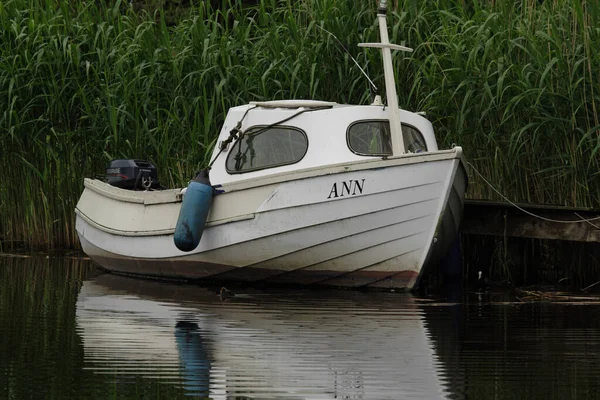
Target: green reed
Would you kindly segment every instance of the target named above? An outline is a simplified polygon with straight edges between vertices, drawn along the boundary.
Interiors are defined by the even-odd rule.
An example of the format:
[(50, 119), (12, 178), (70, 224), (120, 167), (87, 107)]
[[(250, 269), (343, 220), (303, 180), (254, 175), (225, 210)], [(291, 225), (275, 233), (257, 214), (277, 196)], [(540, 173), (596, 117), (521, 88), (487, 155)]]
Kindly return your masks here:
[[(17, 245), (43, 249), (77, 246), (73, 209), (82, 190), (83, 178), (101, 174), (110, 158), (146, 158), (157, 165), (161, 182), (167, 186), (182, 185), (206, 163), (228, 108), (258, 99), (309, 98), (364, 104), (371, 100), (366, 81), (334, 39), (318, 27), (323, 27), (337, 36), (366, 69), (383, 92), (382, 70), (378, 51), (356, 48), (357, 43), (377, 40), (376, 2), (347, 0), (261, 1), (250, 7), (234, 0), (213, 9), (203, 1), (173, 25), (166, 24), (163, 11), (137, 11), (122, 0), (103, 5), (90, 1), (71, 2), (11, 0), (0, 3), (0, 167), (3, 173), (0, 189), (0, 239), (7, 248)], [(414, 54), (396, 54), (395, 59), (401, 107), (426, 112), (436, 127), (443, 148), (455, 143), (462, 145), (469, 160), (500, 190), (515, 201), (599, 207), (598, 184), (598, 113), (600, 87), (598, 83), (599, 5), (573, 0), (507, 2), (440, 0), (423, 3), (399, 0), (389, 18), (391, 40), (416, 48)], [(477, 176), (473, 175), (468, 195), (475, 198), (498, 198)]]

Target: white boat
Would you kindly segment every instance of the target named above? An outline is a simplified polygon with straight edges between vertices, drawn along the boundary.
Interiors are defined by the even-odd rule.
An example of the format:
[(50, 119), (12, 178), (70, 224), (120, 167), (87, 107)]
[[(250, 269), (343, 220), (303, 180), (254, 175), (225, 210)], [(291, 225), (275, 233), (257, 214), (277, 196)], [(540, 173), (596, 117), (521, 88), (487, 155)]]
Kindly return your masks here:
[[(381, 42), (360, 45), (382, 49), (386, 84), (387, 105), (377, 96), (371, 105), (349, 105), (310, 100), (290, 100), (257, 102), (232, 108), (227, 115), (211, 158), (210, 185), (204, 181), (204, 187), (216, 191), (211, 203), (192, 204), (190, 188), (161, 190), (128, 190), (100, 180), (86, 178), (84, 191), (76, 207), (76, 228), (84, 251), (103, 268), (114, 272), (167, 278), (257, 281), (354, 287), (414, 288), (426, 268), (434, 267), (455, 241), (462, 216), (467, 179), (467, 165), (460, 147), (439, 151), (432, 125), (423, 115), (398, 109), (390, 50), (411, 50), (388, 42), (384, 1), (378, 13)], [(209, 214), (191, 229), (197, 242), (181, 251), (175, 244), (188, 211)]]

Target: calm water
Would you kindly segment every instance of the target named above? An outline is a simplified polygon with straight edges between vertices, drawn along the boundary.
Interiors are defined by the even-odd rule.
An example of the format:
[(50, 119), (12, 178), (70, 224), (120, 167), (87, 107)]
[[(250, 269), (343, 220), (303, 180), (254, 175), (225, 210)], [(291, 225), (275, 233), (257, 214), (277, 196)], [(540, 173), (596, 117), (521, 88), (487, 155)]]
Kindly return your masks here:
[(182, 285), (136, 280), (99, 273), (85, 260), (0, 258), (0, 399), (54, 398), (188, 398), (192, 396), (216, 399), (434, 399), (438, 398), (503, 399), (579, 399), (600, 398), (600, 303), (518, 303), (472, 294), (455, 303), (399, 293), (364, 293), (353, 291), (235, 288), (236, 297), (223, 300), (216, 294), (219, 288)]

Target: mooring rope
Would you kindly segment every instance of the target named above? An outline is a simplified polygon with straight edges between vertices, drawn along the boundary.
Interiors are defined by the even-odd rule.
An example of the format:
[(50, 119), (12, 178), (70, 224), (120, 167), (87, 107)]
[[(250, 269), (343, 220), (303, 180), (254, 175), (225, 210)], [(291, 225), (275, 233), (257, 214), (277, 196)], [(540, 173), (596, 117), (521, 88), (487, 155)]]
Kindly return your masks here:
[(569, 221), (561, 220), (557, 220), (549, 218), (544, 217), (526, 210), (521, 207), (514, 202), (509, 199), (505, 196), (490, 183), (470, 162), (466, 162), (479, 176), (487, 185), (507, 202), (516, 208), (525, 213), (533, 217), (549, 222), (569, 224), (576, 223), (588, 223), (597, 229), (600, 229), (599, 227), (590, 222), (593, 221), (600, 220), (600, 216), (588, 219), (584, 219), (575, 212), (574, 213), (582, 219)]
[[(320, 106), (322, 107), (308, 108), (302, 109), (294, 114), (283, 119), (260, 128), (250, 133), (252, 140), (259, 135), (306, 112), (317, 111), (327, 109), (330, 107), (328, 106)], [(238, 148), (238, 152), (235, 157), (236, 161), (235, 166), (235, 170), (239, 171), (243, 165), (244, 161), (243, 161), (248, 151), (251, 151), (251, 157), (252, 155), (253, 147), (248, 144), (246, 149), (242, 154), (241, 145)], [(240, 135), (235, 140), (232, 146), (232, 148), (246, 135), (247, 130), (245, 131), (241, 131)]]
[(212, 167), (212, 166), (221, 154), (233, 140), (236, 140), (243, 135), (243, 131), (241, 131), (242, 123), (249, 111), (257, 107), (258, 106), (254, 106), (246, 109), (242, 117), (238, 122), (234, 128), (230, 132), (230, 136), (218, 146), (221, 148), (217, 154), (209, 164), (207, 168), (209, 171)]
[[(221, 143), (219, 152), (217, 154), (208, 165), (207, 169), (210, 170), (214, 163), (229, 144), (233, 141), (232, 148), (236, 145), (238, 141), (242, 139), (246, 134), (242, 129), (242, 123), (249, 111), (258, 107), (259, 106), (254, 106), (247, 109), (240, 120), (230, 132), (230, 136), (226, 140)], [(283, 119), (260, 128), (253, 132), (251, 134), (255, 137), (276, 126), (284, 123), (306, 112), (317, 111), (331, 108), (328, 106), (319, 106), (321, 107), (307, 108), (303, 109)], [(244, 156), (248, 150), (248, 147), (244, 153)], [(241, 153), (241, 146), (238, 152)]]

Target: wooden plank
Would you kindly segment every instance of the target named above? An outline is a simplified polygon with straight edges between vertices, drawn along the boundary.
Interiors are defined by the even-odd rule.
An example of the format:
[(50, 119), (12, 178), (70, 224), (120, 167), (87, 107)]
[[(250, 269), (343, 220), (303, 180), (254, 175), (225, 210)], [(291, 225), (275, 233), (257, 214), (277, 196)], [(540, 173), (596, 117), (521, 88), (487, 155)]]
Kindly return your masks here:
[[(519, 204), (519, 206), (529, 212), (550, 220), (545, 220), (528, 214), (507, 203), (484, 201), (466, 200), (465, 205), (464, 217), (461, 227), (461, 232), (467, 234), (490, 235), (508, 237), (561, 240), (585, 242), (600, 242), (600, 210), (595, 210), (580, 208), (557, 207), (541, 205)], [(563, 223), (555, 221), (577, 221), (581, 219), (599, 218), (592, 222)]]

